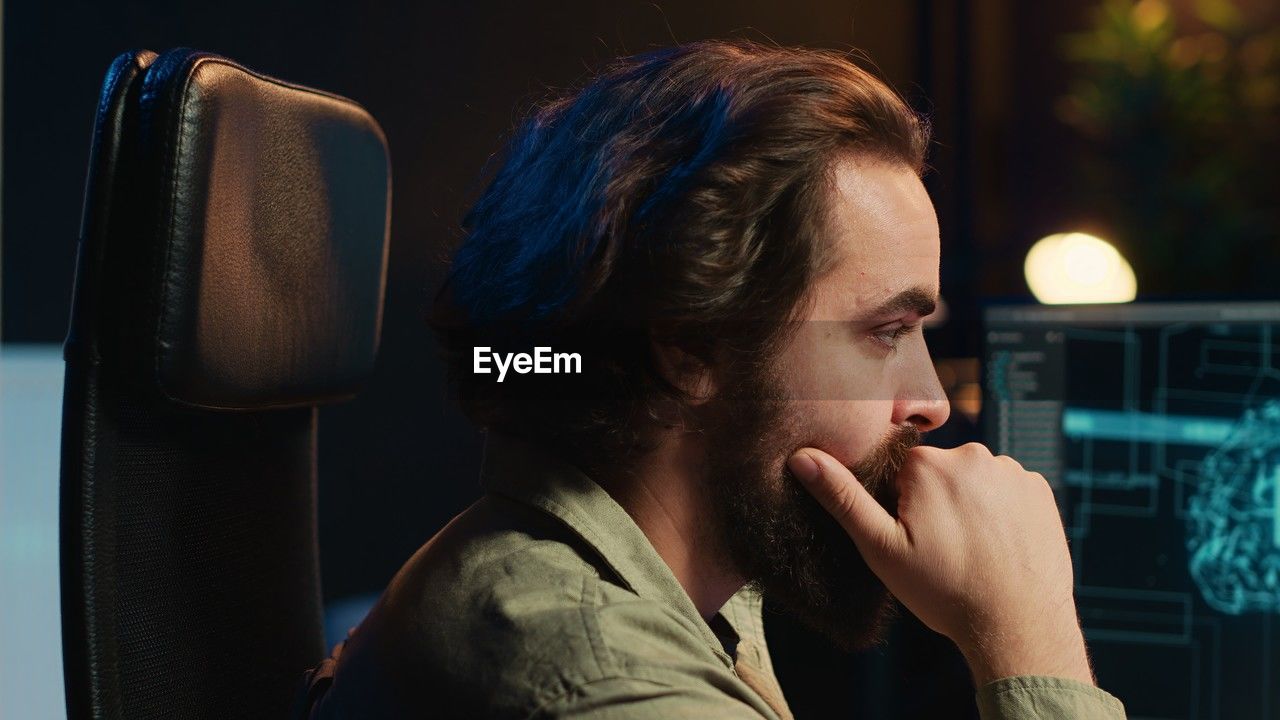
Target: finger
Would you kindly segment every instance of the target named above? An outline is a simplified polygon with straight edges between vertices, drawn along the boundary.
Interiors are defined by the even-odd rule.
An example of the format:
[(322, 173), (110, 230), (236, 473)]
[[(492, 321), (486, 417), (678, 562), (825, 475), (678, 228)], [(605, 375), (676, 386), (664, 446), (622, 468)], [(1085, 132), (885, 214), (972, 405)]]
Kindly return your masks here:
[(904, 538), (901, 526), (855, 477), (847, 467), (825, 452), (812, 448), (803, 448), (792, 455), (787, 464), (792, 472), (819, 502), (841, 525), (850, 536), (868, 561), (872, 563), (872, 557), (892, 553), (900, 549)]

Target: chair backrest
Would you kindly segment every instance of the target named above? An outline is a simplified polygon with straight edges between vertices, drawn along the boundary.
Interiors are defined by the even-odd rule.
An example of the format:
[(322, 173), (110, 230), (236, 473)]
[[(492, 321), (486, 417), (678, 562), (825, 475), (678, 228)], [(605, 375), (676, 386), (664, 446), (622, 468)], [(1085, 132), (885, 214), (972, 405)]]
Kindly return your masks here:
[(350, 399), (373, 368), (380, 332), (389, 235), (390, 171), (385, 138), (371, 115), (350, 100), (260, 75), (217, 55), (179, 49), (159, 55), (145, 51), (122, 54), (109, 68), (98, 107), (91, 147), (71, 322), (66, 342), (61, 475), (61, 564), (64, 669), (69, 718), (267, 718), (287, 715), (303, 672), (324, 658), (316, 515), (316, 404)]

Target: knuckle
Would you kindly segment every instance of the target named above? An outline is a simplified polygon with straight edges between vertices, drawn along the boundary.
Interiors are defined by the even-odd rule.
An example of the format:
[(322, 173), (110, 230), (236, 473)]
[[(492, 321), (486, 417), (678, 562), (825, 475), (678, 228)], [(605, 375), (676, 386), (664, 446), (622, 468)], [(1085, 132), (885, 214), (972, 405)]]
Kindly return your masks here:
[(908, 454), (908, 462), (914, 460), (918, 462), (933, 463), (937, 463), (943, 461), (948, 451), (936, 447), (919, 445), (911, 449)]
[(988, 458), (992, 457), (990, 450), (987, 446), (977, 442), (969, 442), (958, 448), (971, 457)]
[(1018, 469), (1023, 469), (1021, 463), (1009, 455), (1002, 454), (994, 456), (994, 459), (1003, 464)]
[(1030, 471), (1025, 474), (1030, 483), (1029, 488), (1029, 492), (1046, 504), (1056, 506), (1056, 497), (1052, 486), (1044, 476), (1038, 472)]
[(836, 484), (831, 490), (831, 499), (834, 509), (840, 514), (846, 516), (851, 516), (856, 512), (857, 499), (855, 494), (849, 486), (844, 484)]

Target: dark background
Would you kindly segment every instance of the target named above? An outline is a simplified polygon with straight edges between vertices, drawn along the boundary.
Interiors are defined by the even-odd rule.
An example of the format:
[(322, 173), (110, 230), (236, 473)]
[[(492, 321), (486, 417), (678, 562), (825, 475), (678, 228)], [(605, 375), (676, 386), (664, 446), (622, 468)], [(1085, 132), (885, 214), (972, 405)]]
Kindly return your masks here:
[[(320, 515), (324, 593), (331, 600), (379, 591), (408, 556), (478, 495), (477, 474), (481, 437), (447, 401), (440, 364), (423, 319), (469, 200), (477, 194), (481, 168), (528, 106), (548, 88), (572, 87), (603, 59), (682, 41), (734, 36), (784, 44), (865, 50), (880, 74), (934, 121), (936, 141), (926, 182), (941, 216), (944, 292), (952, 319), (929, 338), (937, 358), (973, 357), (978, 351), (978, 302), (985, 298), (1027, 296), (1020, 263), (1032, 241), (1048, 233), (1080, 228), (1124, 226), (1098, 213), (1074, 163), (1088, 141), (1058, 118), (1057, 106), (1071, 79), (1060, 48), (1061, 36), (1086, 26), (1093, 3), (1032, 3), (998, 0), (872, 2), (847, 0), (648, 2), (192, 3), (25, 0), (4, 7), (3, 338), (6, 342), (61, 342), (66, 327), (88, 142), (99, 84), (110, 59), (125, 49), (187, 46), (220, 53), (260, 71), (348, 96), (366, 106), (381, 123), (390, 142), (394, 179), (391, 256), (383, 337), (377, 373), (359, 400), (321, 413)], [(782, 618), (770, 616), (769, 630), (780, 677), (798, 718), (843, 707), (873, 717), (957, 717), (972, 703), (967, 674), (948, 642), (907, 620), (887, 647), (857, 656), (838, 655)], [(1176, 289), (1265, 291), (1279, 266), (1262, 263), (1248, 287), (1222, 282)], [(972, 439), (961, 413), (940, 443)], [(1119, 243), (1133, 259), (1144, 239), (1130, 235)]]

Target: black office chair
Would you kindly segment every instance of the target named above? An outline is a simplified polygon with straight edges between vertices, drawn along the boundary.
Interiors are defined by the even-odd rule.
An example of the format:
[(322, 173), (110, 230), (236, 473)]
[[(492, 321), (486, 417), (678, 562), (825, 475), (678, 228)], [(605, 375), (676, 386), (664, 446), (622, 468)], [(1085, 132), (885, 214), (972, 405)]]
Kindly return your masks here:
[(260, 75), (217, 55), (178, 49), (159, 55), (147, 51), (122, 54), (110, 66), (100, 98), (91, 149), (71, 323), (66, 343), (61, 476), (61, 581), (66, 700), (70, 718), (277, 718), (287, 716), (305, 670), (324, 658), (316, 517), (316, 405), (351, 398), (373, 367), (380, 331), (388, 245), (390, 174), (385, 138), (373, 117), (350, 100)]

